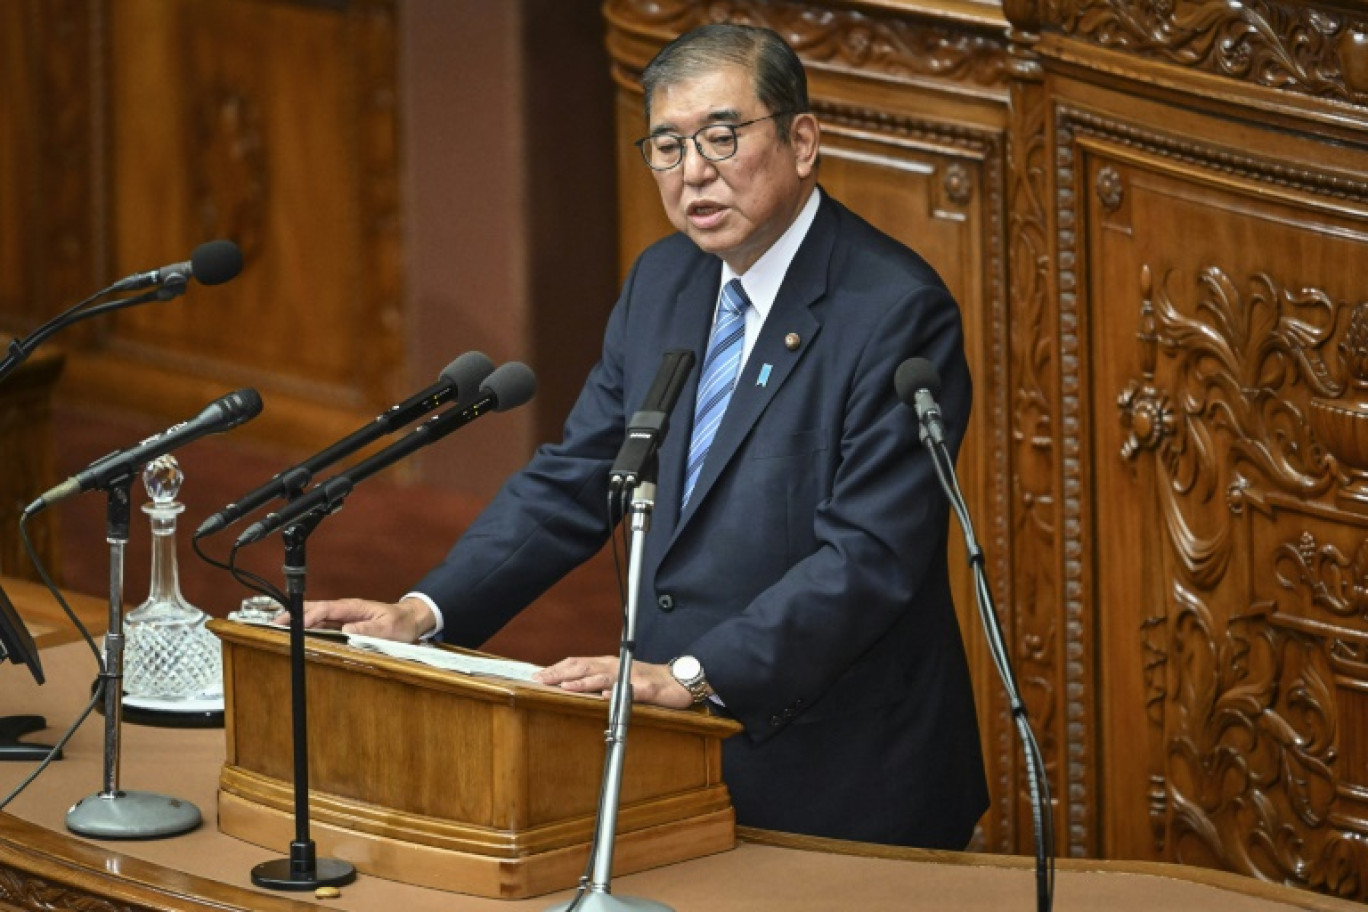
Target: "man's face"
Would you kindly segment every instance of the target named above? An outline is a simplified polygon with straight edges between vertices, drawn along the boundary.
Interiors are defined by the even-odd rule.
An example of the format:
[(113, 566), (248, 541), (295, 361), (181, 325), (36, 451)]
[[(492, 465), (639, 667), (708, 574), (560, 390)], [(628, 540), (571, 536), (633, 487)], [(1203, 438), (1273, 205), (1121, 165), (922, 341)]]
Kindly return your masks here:
[[(736, 155), (719, 163), (706, 160), (689, 140), (682, 163), (669, 171), (653, 171), (669, 221), (704, 250), (719, 256), (738, 273), (744, 273), (787, 229), (806, 200), (807, 181), (813, 174), (818, 136), (816, 119), (806, 114), (795, 118), (789, 143), (781, 142), (773, 119), (740, 128)], [(755, 95), (751, 73), (739, 66), (723, 66), (706, 75), (657, 88), (652, 99), (650, 133), (667, 132), (687, 137), (708, 124), (746, 122), (775, 113), (765, 110)]]

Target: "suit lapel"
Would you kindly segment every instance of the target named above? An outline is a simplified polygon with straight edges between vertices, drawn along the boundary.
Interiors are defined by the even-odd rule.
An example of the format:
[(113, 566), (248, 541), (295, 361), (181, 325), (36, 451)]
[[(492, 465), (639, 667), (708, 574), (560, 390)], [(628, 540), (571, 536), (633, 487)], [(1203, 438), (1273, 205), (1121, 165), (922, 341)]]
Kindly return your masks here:
[[(834, 232), (835, 213), (829, 200), (824, 197), (816, 219), (795, 256), (755, 345), (743, 366), (736, 389), (720, 424), (688, 504), (673, 527), (676, 537), (706, 501), (717, 480), (725, 471), (765, 410), (815, 339), (822, 325), (811, 307), (825, 296)], [(792, 334), (799, 339), (798, 347), (791, 350), (785, 342)]]

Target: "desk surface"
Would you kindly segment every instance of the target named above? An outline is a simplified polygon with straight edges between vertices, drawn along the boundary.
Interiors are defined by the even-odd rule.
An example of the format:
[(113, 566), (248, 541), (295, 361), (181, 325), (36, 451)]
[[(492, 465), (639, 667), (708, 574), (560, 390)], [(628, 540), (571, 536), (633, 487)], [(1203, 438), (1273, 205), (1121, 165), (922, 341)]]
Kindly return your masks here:
[[(52, 882), (54, 860), (72, 871), (72, 882), (93, 894), (112, 896), (123, 885), (161, 884), (166, 905), (134, 905), (130, 908), (300, 909), (319, 904), (310, 894), (272, 894), (250, 885), (252, 866), (288, 854), (286, 845), (277, 853), (220, 834), (214, 825), (217, 778), (225, 753), (221, 729), (171, 730), (124, 724), (120, 787), (157, 792), (196, 803), (207, 822), (192, 833), (163, 840), (100, 842), (69, 836), (63, 822), (69, 805), (102, 789), (103, 717), (91, 715), (68, 744), (65, 759), (55, 763), (5, 809), (17, 821), (0, 814), (0, 904), (27, 900), (13, 885), (12, 872)], [(1034, 909), (1034, 862), (1027, 858), (885, 849), (881, 858), (822, 850), (861, 847), (800, 840), (803, 848), (746, 841), (730, 852), (613, 879), (615, 895), (649, 898), (678, 910), (705, 909), (715, 912), (764, 910), (969, 910)], [(1350, 912), (1362, 906), (1217, 872), (1157, 864), (1060, 860), (1054, 906), (1055, 910), (1198, 910), (1214, 912), (1284, 912), (1295, 909)], [(86, 646), (73, 642), (44, 651), (49, 683), (39, 688), (21, 667), (0, 665), (0, 715), (37, 712), (48, 717), (49, 730), (33, 740), (56, 740), (84, 707), (96, 667)], [(409, 886), (362, 875), (328, 906), (348, 910), (515, 912), (545, 909), (571, 895), (564, 893), (518, 901), (484, 899)], [(32, 763), (0, 763), (0, 788), (6, 795), (32, 768)], [(311, 719), (316, 737), (326, 737), (327, 721)], [(192, 902), (192, 897), (211, 897), (208, 903)], [(72, 902), (55, 908), (82, 907)]]
[[(42, 584), (12, 577), (0, 577), (0, 584), (13, 603), (16, 610), (33, 637), (38, 648), (42, 650), (79, 639), (79, 633), (49, 590)], [(108, 601), (81, 594), (64, 593), (69, 607), (73, 610), (92, 636), (102, 636), (108, 625)]]

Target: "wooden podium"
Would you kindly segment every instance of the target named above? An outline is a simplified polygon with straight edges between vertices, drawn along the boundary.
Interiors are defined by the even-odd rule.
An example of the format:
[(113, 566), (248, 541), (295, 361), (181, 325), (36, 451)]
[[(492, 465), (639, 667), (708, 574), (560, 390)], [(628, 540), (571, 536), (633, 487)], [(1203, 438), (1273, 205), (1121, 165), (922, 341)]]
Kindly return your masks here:
[[(608, 701), (508, 679), (464, 675), (354, 649), (343, 642), (311, 637), (306, 642), (311, 831), (320, 855), (349, 861), (362, 873), (429, 887), (509, 900), (575, 886), (587, 866), (602, 778)], [(628, 737), (613, 872), (623, 874), (730, 849), (734, 844), (734, 813), (721, 774), (721, 739), (741, 730), (739, 724), (698, 711), (677, 711), (637, 705)], [(221, 832), (286, 853), (294, 834), (288, 635), (280, 631), (216, 619), (209, 624), (223, 643), (226, 755), (217, 793)]]

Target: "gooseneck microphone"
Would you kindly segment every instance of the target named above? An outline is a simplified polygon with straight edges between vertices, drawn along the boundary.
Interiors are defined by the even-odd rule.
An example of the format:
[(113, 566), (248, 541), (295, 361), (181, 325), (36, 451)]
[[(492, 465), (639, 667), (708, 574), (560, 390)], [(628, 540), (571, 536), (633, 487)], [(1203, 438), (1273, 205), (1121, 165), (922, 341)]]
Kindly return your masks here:
[(190, 260), (131, 275), (115, 282), (106, 293), (119, 293), (153, 287), (161, 287), (163, 294), (158, 296), (165, 300), (184, 291), (189, 279), (193, 278), (201, 284), (210, 286), (224, 283), (236, 277), (242, 270), (243, 258), (239, 247), (232, 241), (219, 239), (202, 244), (192, 252)]
[(636, 485), (655, 455), (667, 432), (671, 413), (695, 361), (695, 354), (690, 350), (671, 350), (664, 353), (661, 365), (641, 407), (628, 422), (626, 436), (610, 472), (610, 478), (620, 484)]
[(929, 441), (934, 444), (943, 445), (945, 441), (943, 420), (934, 395), (940, 388), (940, 378), (934, 365), (926, 358), (911, 358), (900, 364), (895, 373), (894, 383), (897, 394), (902, 402), (915, 410), (919, 420), (921, 439), (924, 445)]
[(484, 353), (473, 351), (460, 355), (444, 368), (436, 383), (391, 408), (366, 425), (299, 464), (276, 475), (270, 480), (206, 519), (194, 533), (196, 539), (217, 532), (274, 499), (293, 497), (308, 487), (316, 473), (453, 400), (456, 408), (463, 409), (473, 404), (481, 394), (482, 385), (495, 369), (492, 362)]
[(478, 396), (466, 407), (456, 406), (425, 422), (396, 442), (321, 483), (285, 506), (249, 526), (236, 540), (235, 548), (253, 543), (317, 511), (332, 513), (338, 509), (357, 483), (391, 465), (415, 451), (442, 438), (490, 411), (502, 412), (521, 405), (531, 399), (535, 392), (536, 379), (530, 368), (518, 362), (509, 362), (495, 369), (480, 387)]
[(973, 574), (975, 597), (990, 654), (1002, 680), (1013, 720), (1017, 727), (1027, 767), (1027, 782), (1031, 799), (1033, 827), (1036, 845), (1036, 886), (1037, 912), (1048, 912), (1052, 909), (1054, 888), (1054, 838), (1049, 783), (1038, 742), (1031, 730), (989, 584), (984, 553), (976, 539), (968, 507), (959, 485), (952, 455), (946, 445), (942, 415), (933, 395), (940, 390), (940, 377), (933, 363), (924, 358), (910, 358), (899, 365), (895, 372), (894, 387), (900, 401), (916, 411), (920, 428), (920, 440), (930, 455), (940, 484), (961, 526), (969, 565)]
[(202, 436), (227, 431), (257, 416), (262, 411), (262, 399), (255, 389), (243, 388), (212, 402), (193, 418), (175, 425), (126, 449), (113, 452), (97, 460), (89, 466), (46, 492), (24, 509), (25, 518), (71, 495), (94, 489), (104, 490), (123, 482), (148, 462)]
[[(169, 300), (185, 292), (189, 278), (195, 278), (203, 284), (221, 284), (237, 276), (241, 271), (243, 263), (241, 251), (232, 241), (218, 240), (201, 245), (193, 252), (191, 260), (127, 277), (99, 291), (47, 321), (23, 339), (12, 340), (0, 365), (0, 380), (12, 372), (47, 338), (63, 328), (86, 319), (155, 300)], [(109, 295), (150, 287), (155, 289), (139, 295), (96, 303), (99, 299)]]

